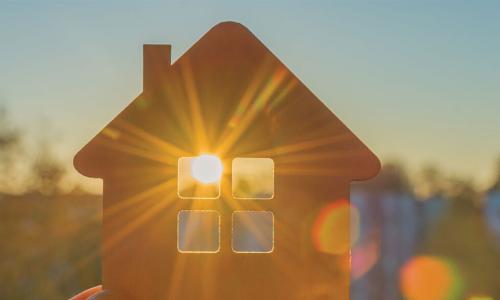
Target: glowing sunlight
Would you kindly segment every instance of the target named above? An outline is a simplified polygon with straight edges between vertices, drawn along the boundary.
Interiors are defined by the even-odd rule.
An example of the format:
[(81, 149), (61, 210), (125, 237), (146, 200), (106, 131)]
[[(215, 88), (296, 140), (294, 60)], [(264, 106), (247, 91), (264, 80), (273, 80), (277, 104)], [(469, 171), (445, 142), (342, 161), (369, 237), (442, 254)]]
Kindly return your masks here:
[(200, 156), (193, 158), (191, 165), (191, 176), (197, 180), (201, 182), (206, 184), (213, 183), (219, 181), (222, 174), (223, 167), (221, 161), (217, 156), (213, 155), (205, 154), (200, 155)]

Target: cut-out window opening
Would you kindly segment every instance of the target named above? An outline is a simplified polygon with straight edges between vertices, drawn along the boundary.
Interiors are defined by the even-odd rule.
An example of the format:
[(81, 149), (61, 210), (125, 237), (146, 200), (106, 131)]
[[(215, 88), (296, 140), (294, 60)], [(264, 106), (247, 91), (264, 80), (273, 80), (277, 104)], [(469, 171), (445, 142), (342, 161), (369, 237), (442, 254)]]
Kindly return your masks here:
[(178, 213), (178, 218), (177, 247), (179, 252), (188, 253), (215, 253), (219, 251), (220, 247), (220, 216), (217, 211), (205, 210), (183, 210)]
[[(196, 157), (181, 157), (178, 161), (178, 196), (183, 199), (212, 199), (219, 198), (222, 172), (222, 163), (215, 155), (203, 154)], [(219, 212), (211, 210), (182, 210), (178, 213), (177, 236), (177, 248), (180, 253), (217, 253), (220, 249), (220, 217)], [(269, 211), (233, 211), (232, 216), (232, 251), (238, 253), (269, 253), (274, 251), (274, 214)], [(234, 158), (232, 164), (232, 197), (237, 200), (268, 200), (274, 198), (274, 161), (269, 158)]]
[(268, 158), (234, 158), (232, 164), (232, 194), (235, 199), (258, 199), (265, 200), (272, 199), (274, 195), (274, 163), (272, 159)]
[(268, 211), (235, 211), (232, 216), (232, 247), (234, 252), (241, 253), (271, 253), (274, 249), (274, 216), (272, 212)]
[(196, 157), (181, 157), (178, 161), (178, 196), (183, 199), (217, 199), (220, 195), (220, 178), (222, 174), (222, 164), (216, 156), (204, 154)]

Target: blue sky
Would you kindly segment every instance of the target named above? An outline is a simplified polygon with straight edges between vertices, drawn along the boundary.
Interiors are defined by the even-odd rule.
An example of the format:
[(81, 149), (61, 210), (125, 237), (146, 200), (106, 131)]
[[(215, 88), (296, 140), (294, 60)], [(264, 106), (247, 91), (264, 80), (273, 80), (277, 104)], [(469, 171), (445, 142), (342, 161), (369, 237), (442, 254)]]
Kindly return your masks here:
[(218, 1), (202, 4), (186, 1), (136, 1), (44, 1), (0, 1), (0, 103), (6, 105), (13, 120), (25, 129), (27, 136), (33, 139), (50, 129), (55, 150), (69, 164), (75, 152), (141, 91), (142, 83), (142, 43), (164, 43), (173, 45), (173, 60), (177, 58), (211, 27), (220, 21), (231, 20), (241, 22), (257, 35), (274, 53), (368, 145), (384, 160), (398, 158), (414, 170), (425, 164), (435, 164), (451, 175), (468, 177), (483, 185), (491, 179), (494, 163), (500, 153), (500, 1), (328, 1), (312, 3), (288, 1)]

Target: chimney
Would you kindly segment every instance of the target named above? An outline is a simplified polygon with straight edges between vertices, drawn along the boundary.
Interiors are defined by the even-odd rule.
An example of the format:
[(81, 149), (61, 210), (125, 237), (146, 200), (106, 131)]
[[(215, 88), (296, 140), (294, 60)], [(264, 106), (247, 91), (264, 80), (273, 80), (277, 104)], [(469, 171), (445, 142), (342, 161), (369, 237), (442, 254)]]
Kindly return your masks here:
[(143, 92), (151, 92), (161, 86), (166, 79), (167, 72), (170, 67), (171, 63), (171, 45), (161, 45), (143, 44)]

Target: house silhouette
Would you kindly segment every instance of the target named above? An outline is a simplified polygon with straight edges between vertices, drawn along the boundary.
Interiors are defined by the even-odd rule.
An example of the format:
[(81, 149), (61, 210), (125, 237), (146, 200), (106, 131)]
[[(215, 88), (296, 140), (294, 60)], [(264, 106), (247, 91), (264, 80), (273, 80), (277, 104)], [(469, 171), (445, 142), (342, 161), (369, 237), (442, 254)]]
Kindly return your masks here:
[[(223, 22), (212, 28), (172, 65), (170, 58), (170, 45), (143, 45), (143, 91), (74, 157), (75, 168), (84, 176), (103, 178), (102, 272), (103, 288), (108, 291), (101, 299), (349, 299), (349, 251), (326, 253), (316, 247), (311, 236), (315, 221), (322, 208), (338, 199), (349, 199), (350, 182), (374, 177), (381, 167), (378, 159), (289, 69), (244, 26), (233, 22)], [(196, 157), (203, 152), (220, 156), (223, 167), (222, 177), (208, 199), (193, 192), (179, 191), (182, 159)], [(262, 192), (252, 200), (253, 195), (236, 197), (233, 186), (236, 158), (251, 165), (269, 158), (267, 170), (272, 169), (272, 183), (267, 185), (272, 192)], [(193, 217), (192, 212), (200, 212), (218, 226), (200, 233), (199, 238), (213, 237), (208, 245), (186, 244), (183, 238), (186, 214)], [(254, 219), (271, 224), (264, 243), (234, 237), (238, 230), (245, 230), (245, 218), (237, 213), (251, 212)], [(349, 240), (349, 225), (344, 224), (339, 239)], [(182, 193), (195, 193), (184, 198)], [(198, 226), (209, 227), (202, 221)]]

